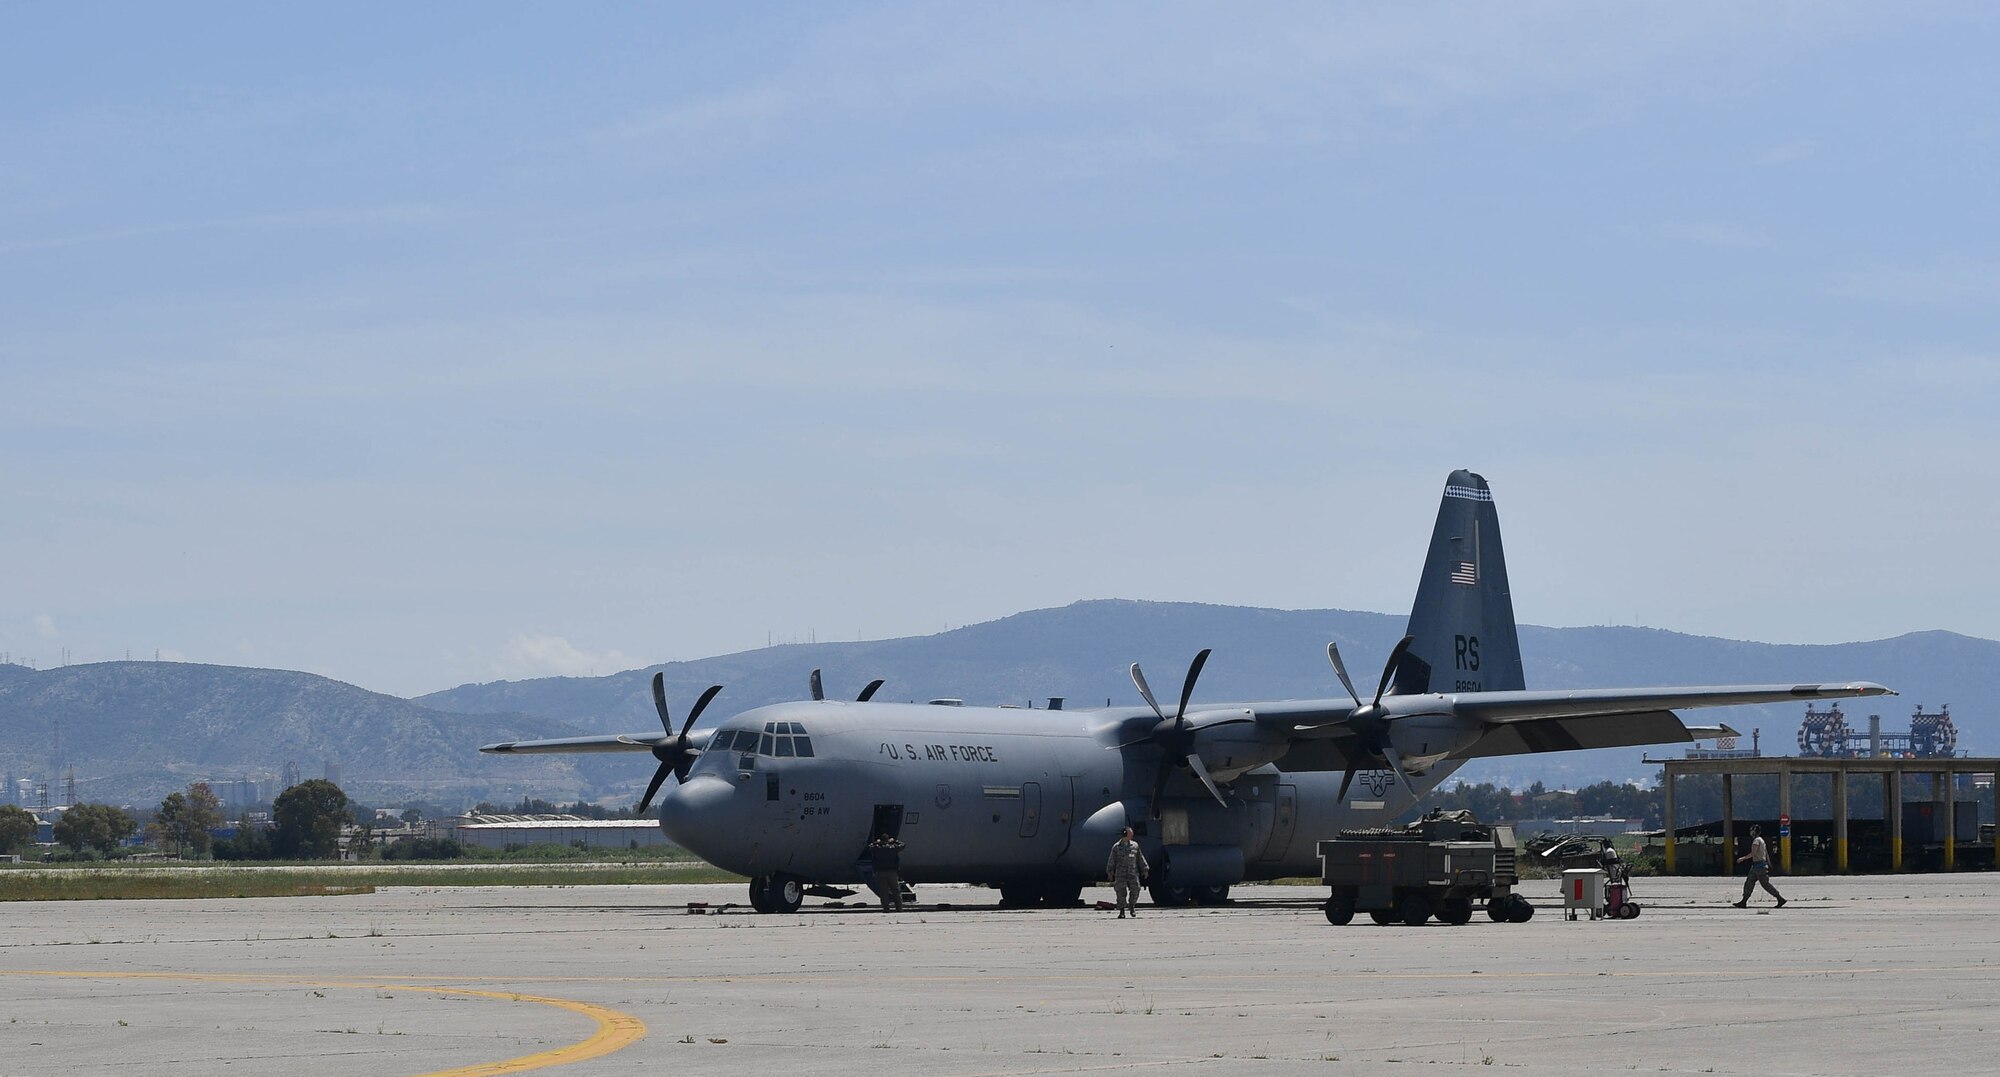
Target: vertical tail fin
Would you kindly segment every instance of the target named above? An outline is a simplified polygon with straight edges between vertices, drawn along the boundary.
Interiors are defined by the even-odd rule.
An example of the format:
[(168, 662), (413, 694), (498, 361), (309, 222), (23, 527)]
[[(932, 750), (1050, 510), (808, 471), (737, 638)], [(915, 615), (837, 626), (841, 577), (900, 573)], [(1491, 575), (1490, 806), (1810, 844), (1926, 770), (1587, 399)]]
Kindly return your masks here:
[(1486, 480), (1470, 471), (1458, 470), (1448, 478), (1407, 629), (1414, 641), (1397, 665), (1390, 692), (1399, 693), (1523, 690), (1525, 683), (1496, 510)]

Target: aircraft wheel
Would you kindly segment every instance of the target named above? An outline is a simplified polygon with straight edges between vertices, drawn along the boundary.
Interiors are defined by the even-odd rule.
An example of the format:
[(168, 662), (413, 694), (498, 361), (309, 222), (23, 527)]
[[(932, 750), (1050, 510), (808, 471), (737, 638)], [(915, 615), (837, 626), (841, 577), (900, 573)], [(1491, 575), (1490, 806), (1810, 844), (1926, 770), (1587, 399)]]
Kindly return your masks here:
[(1369, 916), (1374, 923), (1381, 926), (1386, 926), (1396, 921), (1396, 916), (1391, 910), (1378, 909), (1369, 911)]
[(1511, 895), (1507, 897), (1495, 897), (1488, 900), (1485, 906), (1487, 915), (1494, 922), (1509, 922), (1511, 914), (1510, 908), (1511, 900)]
[(1524, 897), (1517, 894), (1512, 894), (1509, 901), (1509, 921), (1513, 923), (1524, 923), (1532, 919), (1535, 913), (1535, 906)]
[(1042, 895), (1040, 889), (1030, 884), (1016, 883), (1014, 884), (1004, 884), (999, 887), (1001, 896), (1000, 906), (1004, 908), (1027, 908), (1038, 904)]
[(1217, 886), (1201, 886), (1192, 888), (1191, 893), (1195, 903), (1208, 906), (1219, 906), (1227, 903), (1230, 887), (1226, 885)]
[(1176, 886), (1163, 882), (1155, 882), (1147, 885), (1148, 894), (1155, 905), (1163, 907), (1182, 907), (1190, 904), (1191, 896), (1189, 888), (1182, 886)]
[(770, 890), (774, 912), (787, 913), (795, 912), (802, 906), (804, 894), (804, 885), (802, 880), (794, 876), (782, 875), (774, 877), (774, 882)]
[(1351, 922), (1355, 914), (1355, 901), (1352, 895), (1337, 895), (1328, 898), (1322, 907), (1326, 918), (1333, 926), (1345, 926)]
[(1463, 897), (1447, 897), (1440, 902), (1437, 914), (1438, 920), (1449, 925), (1458, 926), (1468, 923), (1472, 917), (1473, 912), (1471, 900)]
[(1432, 915), (1432, 904), (1426, 896), (1416, 893), (1411, 893), (1402, 898), (1397, 907), (1397, 917), (1407, 926), (1422, 926)]
[(1621, 918), (1626, 919), (1633, 919), (1639, 916), (1641, 911), (1641, 906), (1636, 903), (1628, 901), (1621, 908)]
[(749, 901), (754, 910), (760, 913), (771, 913), (776, 911), (770, 900), (770, 879), (761, 876), (751, 878), (749, 882)]

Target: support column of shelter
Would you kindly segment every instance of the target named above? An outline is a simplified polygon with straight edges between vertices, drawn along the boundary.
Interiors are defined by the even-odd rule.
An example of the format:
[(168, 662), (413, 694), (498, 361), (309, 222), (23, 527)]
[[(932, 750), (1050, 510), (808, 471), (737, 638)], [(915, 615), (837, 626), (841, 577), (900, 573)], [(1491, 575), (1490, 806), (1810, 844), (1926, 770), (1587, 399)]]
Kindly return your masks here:
[(1791, 801), (1791, 784), (1792, 772), (1789, 764), (1781, 764), (1778, 774), (1779, 782), (1779, 832), (1777, 836), (1779, 848), (1779, 864), (1781, 872), (1788, 875), (1792, 873), (1792, 843), (1789, 824)]
[(1835, 872), (1846, 873), (1850, 870), (1849, 853), (1849, 802), (1849, 768), (1843, 764), (1833, 772), (1832, 807), (1834, 819)]
[(1723, 863), (1725, 874), (1733, 874), (1735, 857), (1733, 775), (1725, 771), (1721, 776)]
[(1904, 869), (1903, 842), (1903, 816), (1902, 769), (1893, 767), (1884, 776), (1886, 805), (1890, 831), (1889, 838), (1891, 853), (1891, 872), (1900, 874)]
[(1665, 768), (1663, 799), (1663, 810), (1665, 826), (1664, 857), (1664, 867), (1668, 875), (1676, 874), (1676, 833), (1675, 792), (1676, 776), (1675, 769), (1670, 765)]
[(1933, 775), (1934, 788), (1940, 801), (1941, 819), (1944, 827), (1943, 850), (1943, 870), (1949, 872), (1955, 870), (1955, 791), (1952, 773), (1948, 769)]

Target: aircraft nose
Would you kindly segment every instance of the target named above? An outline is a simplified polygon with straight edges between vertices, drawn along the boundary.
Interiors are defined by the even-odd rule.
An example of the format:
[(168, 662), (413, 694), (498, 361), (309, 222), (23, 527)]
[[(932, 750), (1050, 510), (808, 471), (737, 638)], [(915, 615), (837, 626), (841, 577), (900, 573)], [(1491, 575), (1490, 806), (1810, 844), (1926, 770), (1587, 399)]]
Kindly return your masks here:
[(735, 784), (711, 775), (696, 775), (665, 790), (660, 803), (661, 830), (675, 843), (707, 859), (706, 839), (713, 839), (718, 832), (717, 822), (734, 800)]

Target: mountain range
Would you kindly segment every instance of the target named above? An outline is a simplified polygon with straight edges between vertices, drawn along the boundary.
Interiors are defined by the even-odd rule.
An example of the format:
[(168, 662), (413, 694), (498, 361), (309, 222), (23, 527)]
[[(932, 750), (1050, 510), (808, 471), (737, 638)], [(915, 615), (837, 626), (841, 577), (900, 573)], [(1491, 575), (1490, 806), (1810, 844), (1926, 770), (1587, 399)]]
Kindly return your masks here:
[[(62, 762), (75, 768), (82, 798), (149, 804), (191, 780), (276, 774), (288, 760), (312, 777), (334, 762), (349, 793), (373, 804), (419, 799), (452, 809), (479, 799), (633, 797), (653, 768), (644, 755), (490, 757), (477, 754), (478, 744), (499, 740), (658, 729), (648, 681), (662, 670), (677, 720), (707, 684), (725, 684), (711, 717), (806, 695), (808, 671), (821, 667), (829, 696), (852, 696), (874, 677), (888, 680), (877, 699), (1041, 706), (1061, 695), (1070, 708), (1138, 702), (1126, 666), (1141, 661), (1155, 684), (1175, 684), (1198, 649), (1215, 648), (1196, 695), (1209, 702), (1344, 695), (1324, 656), (1327, 641), (1337, 642), (1359, 686), (1370, 687), (1405, 623), (1401, 616), (1341, 610), (1294, 611), (1182, 603), (1096, 600), (1029, 612), (928, 636), (875, 641), (784, 645), (588, 678), (562, 677), (470, 684), (406, 700), (305, 673), (176, 663), (114, 662), (44, 670), (0, 665), (0, 767), (14, 774), (46, 775), (59, 723)], [(1912, 710), (1957, 703), (1958, 748), (1985, 755), (1999, 748), (1979, 690), (2000, 660), (2000, 643), (1935, 630), (1845, 645), (1776, 645), (1625, 627), (1551, 628), (1523, 625), (1520, 634), (1528, 685), (1549, 688), (1874, 680), (1900, 691), (1902, 698), (1856, 701), (1846, 709), (1849, 726), (1865, 730), (1868, 713), (1881, 714), (1884, 731), (1907, 730)], [(1637, 748), (1476, 761), (1458, 772), (1463, 779), (1552, 786), (1650, 777)], [(1788, 705), (1689, 712), (1689, 722), (1760, 731), (1765, 754), (1790, 754), (1805, 707)]]

